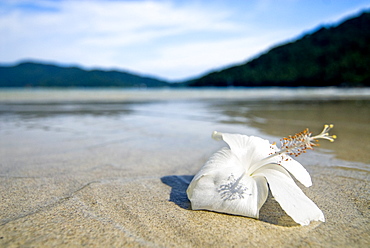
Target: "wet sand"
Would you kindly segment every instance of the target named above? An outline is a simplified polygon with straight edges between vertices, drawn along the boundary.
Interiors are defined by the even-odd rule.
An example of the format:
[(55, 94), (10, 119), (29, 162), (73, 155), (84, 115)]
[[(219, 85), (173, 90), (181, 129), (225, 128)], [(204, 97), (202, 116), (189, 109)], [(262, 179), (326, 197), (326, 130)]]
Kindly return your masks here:
[[(206, 101), (170, 101), (154, 102), (89, 104), (6, 104), (1, 106), (0, 123), (0, 200), (0, 246), (5, 247), (245, 247), (366, 247), (370, 245), (369, 156), (369, 101), (322, 102), (318, 103), (286, 102)], [(302, 227), (293, 222), (270, 196), (260, 213), (260, 220), (205, 211), (192, 211), (185, 192), (190, 180), (212, 153), (225, 144), (210, 139), (212, 131), (234, 132), (260, 136), (274, 140), (308, 127), (319, 132), (325, 122), (334, 123), (338, 140), (332, 144), (322, 144), (321, 148), (303, 155), (298, 159), (312, 175), (313, 187), (307, 188), (299, 185), (325, 214), (326, 223), (314, 222), (307, 226)]]

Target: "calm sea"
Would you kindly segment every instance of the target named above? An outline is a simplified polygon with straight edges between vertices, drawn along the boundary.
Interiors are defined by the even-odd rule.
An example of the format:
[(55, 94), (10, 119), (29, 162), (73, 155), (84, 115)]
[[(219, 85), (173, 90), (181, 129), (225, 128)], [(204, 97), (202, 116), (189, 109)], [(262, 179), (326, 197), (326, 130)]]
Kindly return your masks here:
[[(40, 129), (49, 131), (42, 134), (50, 138), (54, 134), (60, 134), (52, 130), (65, 130), (65, 135), (82, 135), (96, 133), (108, 140), (124, 134), (124, 130), (113, 128), (129, 122), (133, 125), (152, 125), (157, 120), (157, 130), (176, 133), (178, 129), (189, 129), (187, 135), (203, 135), (200, 130), (201, 122), (207, 133), (220, 124), (225, 131), (232, 131), (268, 137), (281, 137), (298, 132), (308, 127), (315, 132), (320, 132), (323, 124), (335, 123), (335, 131), (339, 140), (329, 145), (323, 144), (324, 149), (333, 149), (336, 157), (348, 161), (354, 161), (370, 164), (370, 97), (370, 88), (341, 89), (335, 88), (284, 88), (202, 89), (110, 89), (0, 89), (0, 135), (3, 141), (0, 145), (7, 146), (6, 139), (12, 140), (12, 136), (20, 138), (22, 133), (27, 134), (31, 131)], [(183, 125), (178, 127), (170, 126), (171, 120), (184, 120)]]

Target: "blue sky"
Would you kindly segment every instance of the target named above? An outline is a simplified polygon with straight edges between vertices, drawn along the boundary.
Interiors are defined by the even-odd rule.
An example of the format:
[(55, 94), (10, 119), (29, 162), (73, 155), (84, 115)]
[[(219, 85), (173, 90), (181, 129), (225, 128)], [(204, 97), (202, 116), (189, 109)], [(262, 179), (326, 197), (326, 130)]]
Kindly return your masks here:
[(0, 63), (5, 64), (14, 63), (24, 60), (32, 60), (57, 63), (64, 65), (77, 65), (85, 68), (118, 69), (131, 71), (140, 74), (146, 74), (170, 80), (180, 80), (198, 76), (207, 72), (247, 61), (274, 46), (296, 38), (304, 33), (309, 32), (321, 25), (335, 24), (347, 17), (357, 14), (363, 10), (370, 10), (370, 1), (358, 0), (197, 0), (135, 0), (1, 0), (0, 4)]

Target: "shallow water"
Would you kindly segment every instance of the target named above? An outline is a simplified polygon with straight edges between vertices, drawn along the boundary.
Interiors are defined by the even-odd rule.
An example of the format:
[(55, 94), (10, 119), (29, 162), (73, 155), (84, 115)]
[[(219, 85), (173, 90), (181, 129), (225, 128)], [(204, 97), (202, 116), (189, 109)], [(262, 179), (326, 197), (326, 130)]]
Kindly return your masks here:
[[(273, 247), (325, 245), (331, 247), (346, 246), (363, 247), (369, 244), (368, 226), (370, 215), (368, 207), (369, 178), (370, 98), (367, 90), (306, 89), (199, 90), (105, 90), (12, 90), (0, 91), (0, 188), (2, 194), (0, 204), (0, 246), (67, 246), (72, 244), (94, 246), (100, 245), (117, 246), (131, 245), (138, 246), (237, 246), (241, 244), (257, 247), (263, 245)], [(320, 132), (324, 123), (335, 123), (333, 131), (339, 138), (333, 143), (322, 141), (320, 147), (298, 158), (312, 175), (315, 185), (303, 191), (318, 204), (326, 215), (327, 223), (314, 223), (308, 227), (298, 228), (271, 197), (261, 209), (261, 222), (251, 219), (199, 211), (190, 211), (185, 192), (188, 182), (213, 152), (226, 145), (211, 139), (212, 130), (260, 136), (273, 141), (309, 127), (314, 133)]]
[[(315, 133), (320, 132), (323, 124), (335, 124), (334, 132), (338, 137), (337, 141), (332, 144), (321, 143), (320, 151), (325, 152), (343, 160), (359, 162), (370, 164), (370, 130), (370, 89), (335, 89), (331, 88), (321, 89), (256, 89), (225, 89), (178, 90), (162, 89), (147, 90), (81, 89), (54, 90), (44, 89), (9, 89), (0, 91), (0, 122), (2, 134), (17, 127), (37, 128), (47, 130), (65, 130), (75, 133), (98, 133), (107, 140), (107, 133), (115, 133), (119, 136), (120, 131), (113, 129), (108, 125), (116, 125), (124, 119), (139, 117), (151, 117), (176, 118), (200, 120), (213, 123), (222, 123), (234, 128), (248, 128), (248, 134), (258, 133), (277, 139), (300, 131), (308, 127)], [(97, 122), (92, 125), (86, 123), (90, 122)]]
[(343, 159), (349, 161), (356, 161), (370, 164), (370, 154), (367, 152), (370, 148), (370, 100), (305, 100), (303, 101), (290, 101), (258, 102), (253, 103), (240, 101), (228, 103), (221, 107), (225, 109), (224, 114), (230, 116), (230, 122), (243, 124), (243, 122), (250, 126), (255, 127), (267, 134), (279, 137), (291, 135), (308, 128), (314, 133), (320, 133), (324, 124), (334, 124), (334, 128), (331, 132), (337, 135), (337, 139), (334, 143), (326, 142), (321, 142), (320, 151), (329, 153), (333, 152), (337, 158)]
[[(213, 127), (220, 125), (224, 128), (223, 132), (238, 132), (250, 135), (258, 135), (279, 142), (280, 138), (296, 133), (308, 127), (314, 133), (319, 133), (324, 124), (334, 124), (333, 134), (339, 136), (334, 143), (322, 141), (316, 150), (327, 159), (320, 162), (326, 166), (332, 166), (331, 158), (336, 158), (350, 162), (341, 164), (341, 168), (370, 171), (370, 124), (370, 90), (366, 89), (273, 89), (258, 89), (221, 90), (220, 89), (184, 90), (157, 89), (151, 90), (76, 89), (59, 90), (39, 89), (35, 90), (13, 89), (0, 91), (0, 128), (2, 155), (16, 148), (34, 153), (48, 151), (52, 153), (57, 152), (62, 140), (79, 138), (84, 142), (96, 140), (91, 146), (123, 140), (134, 130), (151, 124), (156, 133), (167, 133), (186, 132), (190, 135), (199, 136), (202, 129), (206, 138), (213, 131)], [(40, 147), (45, 146), (45, 149), (30, 150), (25, 144), (27, 137), (36, 135), (34, 142)], [(190, 126), (170, 126), (171, 120), (181, 120), (192, 123)], [(76, 139), (76, 144), (69, 144), (70, 148), (82, 145)], [(176, 142), (176, 136), (171, 142)]]

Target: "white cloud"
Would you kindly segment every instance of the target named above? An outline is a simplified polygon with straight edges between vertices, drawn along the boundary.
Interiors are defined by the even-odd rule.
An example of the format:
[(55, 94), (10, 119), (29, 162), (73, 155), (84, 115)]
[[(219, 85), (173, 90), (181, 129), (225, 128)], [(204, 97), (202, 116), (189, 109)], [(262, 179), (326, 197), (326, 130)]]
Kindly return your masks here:
[(139, 68), (144, 68), (144, 71), (148, 71), (155, 66), (159, 74), (167, 75), (175, 79), (182, 79), (191, 76), (199, 75), (206, 71), (217, 69), (220, 69), (222, 66), (244, 62), (269, 48), (271, 43), (276, 43), (287, 37), (291, 33), (288, 31), (286, 32), (272, 32), (258, 36), (246, 36), (222, 39), (212, 42), (205, 41), (186, 44), (175, 44), (171, 46), (161, 48), (160, 52), (160, 56), (151, 58), (151, 59), (139, 61), (134, 67)]
[[(231, 14), (224, 11), (207, 11), (203, 9), (195, 8), (191, 5), (179, 8), (170, 2), (138, 1), (60, 1), (53, 2), (46, 1), (36, 1), (37, 7), (32, 11), (21, 8), (16, 9), (7, 14), (2, 14), (0, 18), (0, 32), (5, 35), (0, 44), (4, 49), (2, 57), (2, 61), (10, 61), (22, 58), (36, 58), (46, 60), (53, 60), (66, 63), (79, 63), (88, 66), (97, 66), (130, 68), (144, 72), (145, 68), (135, 68), (135, 61), (146, 61), (154, 58), (147, 57), (135, 58), (133, 50), (137, 49), (140, 55), (140, 45), (162, 57), (160, 50), (166, 50), (161, 42), (171, 38), (176, 42), (184, 36), (189, 36), (195, 32), (216, 33), (234, 31), (239, 27), (226, 19)], [(154, 66), (148, 72), (155, 73), (156, 66)], [(17, 1), (23, 4), (32, 3), (27, 1)], [(127, 53), (131, 53), (130, 58), (125, 57)], [(50, 8), (54, 11), (42, 11)]]

